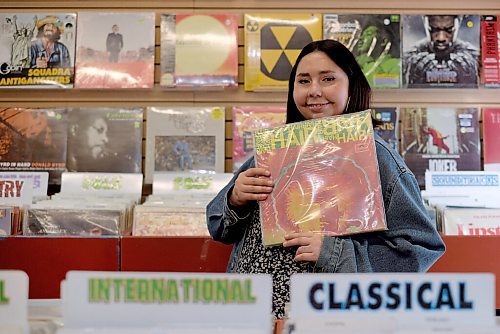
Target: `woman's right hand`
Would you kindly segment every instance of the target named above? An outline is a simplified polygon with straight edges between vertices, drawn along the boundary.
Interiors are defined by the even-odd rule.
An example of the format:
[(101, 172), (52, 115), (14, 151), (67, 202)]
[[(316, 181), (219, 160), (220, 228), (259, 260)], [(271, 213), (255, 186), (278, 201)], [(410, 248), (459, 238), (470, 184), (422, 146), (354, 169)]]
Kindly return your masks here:
[(236, 180), (231, 194), (229, 198), (230, 205), (236, 207), (245, 205), (252, 201), (261, 201), (266, 200), (268, 196), (273, 190), (274, 182), (272, 181), (270, 172), (263, 168), (251, 168), (239, 174)]

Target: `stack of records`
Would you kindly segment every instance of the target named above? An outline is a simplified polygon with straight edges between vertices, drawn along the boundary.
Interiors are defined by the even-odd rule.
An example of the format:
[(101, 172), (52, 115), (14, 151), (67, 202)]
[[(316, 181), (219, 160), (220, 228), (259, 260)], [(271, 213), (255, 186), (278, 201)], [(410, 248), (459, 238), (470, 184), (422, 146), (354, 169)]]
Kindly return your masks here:
[(134, 214), (133, 235), (138, 236), (209, 236), (206, 221), (206, 206), (213, 198), (229, 181), (234, 174), (228, 173), (204, 173), (186, 172), (184, 173), (154, 173), (153, 194), (147, 197), (145, 203), (135, 207)]
[(131, 224), (131, 213), (136, 200), (126, 196), (120, 197), (109, 197), (70, 195), (59, 194), (50, 200), (37, 202), (26, 209), (23, 225), (23, 235), (32, 235), (71, 236), (117, 236), (130, 234)]
[(16, 235), (22, 233), (22, 225), (21, 221), (22, 215), (22, 208), (18, 206), (14, 206), (4, 205), (0, 204), (0, 236)]

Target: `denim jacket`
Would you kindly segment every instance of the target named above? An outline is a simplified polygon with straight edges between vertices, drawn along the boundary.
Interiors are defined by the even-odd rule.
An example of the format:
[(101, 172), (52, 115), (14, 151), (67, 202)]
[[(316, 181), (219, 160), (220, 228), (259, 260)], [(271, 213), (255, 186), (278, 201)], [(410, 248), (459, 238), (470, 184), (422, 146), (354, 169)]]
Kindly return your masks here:
[[(445, 246), (430, 218), (422, 202), (419, 188), (414, 175), (405, 164), (400, 156), (391, 149), (379, 136), (375, 135), (376, 150), (386, 216), (387, 230), (346, 236), (325, 236), (317, 262), (310, 269), (314, 272), (346, 273), (359, 272), (418, 272), (427, 271), (431, 266), (445, 251)], [(232, 272), (243, 245), (244, 237), (253, 214), (259, 214), (257, 202), (235, 212), (228, 205), (228, 197), (238, 174), (247, 169), (256, 166), (252, 157), (244, 163), (232, 179), (207, 206), (207, 222), (209, 231), (213, 239), (228, 244), (234, 244), (228, 265), (227, 271)]]

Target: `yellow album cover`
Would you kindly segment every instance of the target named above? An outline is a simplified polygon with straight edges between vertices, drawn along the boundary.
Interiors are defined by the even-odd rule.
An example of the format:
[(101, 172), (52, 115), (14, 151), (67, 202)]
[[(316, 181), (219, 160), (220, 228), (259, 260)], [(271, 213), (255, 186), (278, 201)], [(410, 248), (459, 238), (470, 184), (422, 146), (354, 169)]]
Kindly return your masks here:
[(270, 90), (286, 90), (288, 86), (288, 79), (292, 68), (302, 48), (309, 43), (322, 38), (322, 19), (321, 14), (282, 14), (267, 13), (263, 14), (245, 14), (245, 69), (245, 91)]

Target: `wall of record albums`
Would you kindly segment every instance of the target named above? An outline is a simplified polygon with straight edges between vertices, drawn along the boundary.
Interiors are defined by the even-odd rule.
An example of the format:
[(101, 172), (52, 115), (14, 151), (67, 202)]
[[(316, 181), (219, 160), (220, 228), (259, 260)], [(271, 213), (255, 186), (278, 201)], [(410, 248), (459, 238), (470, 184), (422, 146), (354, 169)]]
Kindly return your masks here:
[[(283, 122), (286, 93), (283, 83), (303, 40), (323, 38), (324, 34), (341, 40), (352, 48), (374, 88), (373, 101), (377, 117), (383, 121), (386, 138), (411, 163), (422, 173), (430, 163), (441, 169), (483, 169), (500, 161), (498, 130), (500, 103), (498, 39), (494, 37), (495, 20), (484, 22), (486, 34), (481, 31), (481, 18), (500, 14), (500, 1), (482, 0), (401, 1), (301, 0), (103, 0), (1, 0), (0, 8), (0, 170), (26, 169), (27, 165), (50, 171), (50, 183), (57, 183), (62, 171), (108, 171), (144, 173), (142, 195), (150, 195), (153, 171), (182, 172), (187, 169), (211, 169), (231, 174), (251, 153), (251, 129)], [(0, 263), (2, 269), (22, 269), (30, 275), (30, 298), (59, 298), (59, 283), (68, 270), (185, 271), (223, 271), (231, 248), (202, 238), (123, 238), (0, 238)], [(480, 255), (498, 253), (498, 239), (481, 236), (444, 236), (448, 252), (431, 270), (445, 272), (488, 271), (500, 274), (496, 258)], [(54, 234), (101, 235), (128, 234), (133, 227), (130, 206), (137, 194), (105, 211), (96, 210), (96, 203), (86, 203), (87, 219), (106, 219), (111, 225), (98, 229), (76, 222), (70, 226), (71, 233), (60, 229)], [(174, 234), (207, 235), (203, 208), (169, 208), (154, 212), (147, 225), (136, 225), (133, 235), (168, 235), (164, 226), (155, 223), (168, 217), (180, 227)], [(430, 37), (433, 23), (421, 14), (459, 15), (446, 25), (434, 28), (434, 32), (449, 35), (463, 49), (451, 51), (455, 61), (441, 61), (420, 42)], [(53, 60), (43, 49), (44, 36), (58, 42)], [(63, 225), (80, 214), (59, 209), (60, 217), (51, 217)], [(41, 206), (32, 211), (33, 216), (47, 217), (51, 213)], [(497, 282), (496, 307), (500, 309), (500, 286)], [(10, 225), (14, 234), (20, 231), (21, 225)], [(136, 214), (147, 216), (147, 209), (141, 207)], [(30, 234), (49, 234), (35, 228)], [(312, 23), (296, 25), (297, 20)], [(269, 21), (288, 24), (262, 24)], [(190, 14), (214, 14), (195, 17)], [(182, 153), (188, 146), (191, 154)]]
[(330, 38), (339, 40), (353, 51), (373, 88), (374, 115), (385, 123), (378, 131), (401, 153), (423, 187), (425, 170), (494, 170), (500, 162), (498, 129), (500, 116), (500, 22), (499, 1), (422, 1), (412, 4), (398, 1), (287, 1), (284, 9), (282, 1), (221, 1), (199, 0), (148, 1), (114, 0), (46, 1), (42, 7), (38, 1), (19, 0), (0, 2), (0, 171), (49, 170), (49, 183), (58, 185), (62, 171), (144, 173), (144, 184), (151, 185), (153, 172), (184, 172), (192, 169), (231, 173), (252, 153), (251, 132), (255, 128), (283, 123), (288, 74), (302, 46), (312, 40)]

